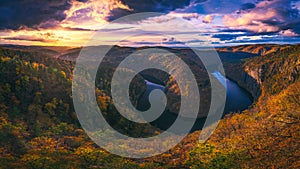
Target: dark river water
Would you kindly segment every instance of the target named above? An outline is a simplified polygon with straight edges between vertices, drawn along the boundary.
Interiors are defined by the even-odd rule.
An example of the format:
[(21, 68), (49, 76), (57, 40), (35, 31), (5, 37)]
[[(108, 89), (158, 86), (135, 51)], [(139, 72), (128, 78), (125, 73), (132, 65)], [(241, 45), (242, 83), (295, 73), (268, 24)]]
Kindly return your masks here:
[[(246, 109), (253, 103), (252, 98), (250, 94), (246, 91), (240, 87), (234, 82), (226, 78), (219, 73), (217, 72), (212, 74), (223, 84), (226, 83), (227, 91), (226, 90), (227, 95), (225, 107), (223, 114), (227, 114), (231, 112), (238, 112)], [(157, 84), (154, 83), (146, 80), (147, 89), (146, 90), (139, 100), (137, 108), (140, 110), (145, 110), (149, 109), (150, 105), (148, 100), (149, 94), (150, 94), (152, 90), (157, 89), (164, 90), (164, 86)], [(163, 130), (167, 130), (173, 123), (176, 120), (177, 116), (175, 113), (165, 111), (159, 118), (152, 122), (150, 123)], [(202, 129), (203, 126), (205, 122), (206, 118), (198, 118), (195, 123), (192, 129), (191, 128), (191, 132), (197, 130)], [(186, 118), (186, 120), (190, 120), (193, 121), (190, 119)], [(158, 98), (159, 100), (159, 96), (157, 96)]]

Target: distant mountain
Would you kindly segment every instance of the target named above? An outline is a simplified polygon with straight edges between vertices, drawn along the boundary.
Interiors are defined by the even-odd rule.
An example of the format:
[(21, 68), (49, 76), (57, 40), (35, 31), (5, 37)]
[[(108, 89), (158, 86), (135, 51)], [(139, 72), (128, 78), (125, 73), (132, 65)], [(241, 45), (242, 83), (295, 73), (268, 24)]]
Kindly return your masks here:
[[(264, 55), (285, 49), (291, 46), (289, 45), (266, 44), (258, 44), (256, 45), (242, 45), (238, 46), (224, 47), (216, 48), (216, 49), (220, 56), (229, 57), (226, 59), (246, 58), (259, 55)], [(0, 45), (2, 47), (14, 50), (19, 50), (31, 52), (36, 52), (41, 53), (46, 55), (64, 60), (75, 60), (78, 56), (82, 48), (83, 47), (79, 47), (57, 46), (32, 46), (12, 45)], [(125, 51), (125, 49), (130, 49), (135, 50), (147, 48), (147, 47), (134, 48), (128, 47), (123, 47), (115, 46), (114, 49), (117, 50), (121, 50)], [(179, 51), (185, 51), (189, 49), (184, 48), (174, 48), (174, 50)], [(231, 54), (235, 53), (236, 55), (234, 56)], [(159, 48), (163, 48), (165, 47), (161, 47)]]
[(256, 45), (245, 45), (235, 46), (225, 47), (217, 48), (217, 51), (232, 52), (242, 52), (249, 53), (257, 55), (264, 55), (278, 51), (286, 48), (290, 47), (290, 45), (286, 45), (268, 44), (258, 44)]
[(0, 47), (9, 49), (13, 50), (17, 50), (31, 52), (36, 52), (44, 54), (53, 57), (58, 56), (62, 54), (75, 47), (61, 46), (30, 46), (16, 45), (12, 45), (6, 44), (8, 45), (3, 44), (5, 45), (0, 45)]

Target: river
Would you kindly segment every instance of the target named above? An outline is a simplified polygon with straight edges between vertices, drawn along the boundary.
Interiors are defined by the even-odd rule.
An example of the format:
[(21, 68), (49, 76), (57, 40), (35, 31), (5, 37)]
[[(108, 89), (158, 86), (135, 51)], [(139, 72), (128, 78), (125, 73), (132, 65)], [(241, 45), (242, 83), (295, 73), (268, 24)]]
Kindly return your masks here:
[[(251, 95), (246, 91), (237, 85), (237, 83), (223, 76), (218, 72), (214, 72), (212, 75), (219, 80), (219, 82), (225, 86), (225, 82), (226, 84), (226, 91), (227, 95), (226, 99), (225, 108), (223, 114), (227, 114), (231, 112), (238, 112), (246, 109), (251, 105), (253, 101)], [(150, 105), (148, 100), (149, 94), (150, 94), (152, 90), (157, 89), (164, 91), (164, 86), (146, 80), (147, 89), (146, 90), (139, 100), (137, 108), (140, 110), (144, 111), (150, 108)], [(152, 122), (151, 123), (151, 124), (156, 126), (161, 129), (164, 130), (168, 129), (173, 123), (176, 120), (177, 116), (175, 113), (167, 112), (165, 111), (159, 118)], [(195, 123), (191, 131), (200, 130), (203, 126), (206, 119), (207, 118), (198, 118)], [(159, 99), (160, 96), (155, 96)], [(188, 120), (192, 120), (190, 119), (185, 119)]]

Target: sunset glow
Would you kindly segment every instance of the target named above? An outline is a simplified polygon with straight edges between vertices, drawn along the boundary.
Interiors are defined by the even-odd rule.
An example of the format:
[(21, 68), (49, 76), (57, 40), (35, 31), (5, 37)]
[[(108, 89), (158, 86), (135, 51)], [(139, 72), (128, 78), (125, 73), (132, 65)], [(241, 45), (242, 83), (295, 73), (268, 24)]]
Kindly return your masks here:
[[(5, 3), (0, 6), (1, 10), (0, 23), (0, 44), (38, 45), (53, 46), (81, 46), (85, 44), (96, 31), (103, 31), (110, 36), (102, 38), (100, 45), (113, 44), (115, 43), (114, 37), (128, 34), (133, 32), (140, 35), (139, 36), (117, 44), (127, 46), (175, 46), (190, 45), (203, 37), (211, 43), (217, 46), (223, 46), (235, 44), (268, 43), (297, 43), (300, 41), (299, 34), (300, 16), (299, 18), (300, 2), (293, 0), (275, 0), (269, 1), (243, 0), (223, 1), (219, 0), (213, 1), (188, 1), (176, 2), (168, 1), (168, 3), (152, 2), (147, 5), (143, 2), (126, 0), (106, 0), (102, 1), (92, 0), (74, 0), (70, 1), (53, 1), (46, 3), (30, 1), (13, 1)], [(160, 12), (164, 14), (155, 17), (145, 18), (132, 23), (118, 23), (112, 25), (110, 30), (106, 30), (105, 26), (120, 17), (139, 12)], [(198, 31), (191, 31), (184, 27), (185, 23), (178, 23), (175, 18), (181, 18), (195, 27)], [(176, 39), (172, 38), (172, 35), (180, 36), (183, 41), (176, 43)], [(33, 10), (28, 13), (25, 5), (30, 5)], [(174, 42), (164, 43), (168, 39)], [(141, 25), (144, 29), (138, 29)], [(163, 36), (157, 36), (158, 33)]]

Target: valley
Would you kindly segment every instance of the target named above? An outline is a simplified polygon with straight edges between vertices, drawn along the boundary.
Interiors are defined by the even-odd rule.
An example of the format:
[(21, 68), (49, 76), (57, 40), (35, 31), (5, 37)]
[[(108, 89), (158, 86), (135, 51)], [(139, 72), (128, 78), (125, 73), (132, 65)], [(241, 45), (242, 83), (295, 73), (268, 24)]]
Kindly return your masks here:
[[(82, 48), (60, 47), (33, 47), (5, 45), (0, 47), (0, 139), (1, 167), (26, 168), (34, 167), (39, 168), (72, 168), (76, 167), (85, 168), (248, 168), (299, 168), (300, 130), (300, 82), (300, 45), (257, 45), (217, 48), (218, 53), (223, 63), (228, 89), (228, 101), (230, 106), (225, 109), (226, 113), (211, 137), (204, 143), (198, 143), (200, 120), (192, 132), (183, 141), (166, 153), (146, 159), (126, 159), (109, 153), (100, 148), (92, 142), (81, 127), (73, 107), (71, 87), (72, 83), (72, 72), (74, 68), (75, 60)], [(147, 137), (159, 134), (163, 131), (164, 127), (158, 128), (151, 124), (143, 125), (133, 123), (123, 118), (115, 109), (110, 93), (110, 79), (116, 66), (129, 54), (140, 49), (136, 48), (115, 46), (113, 50), (107, 55), (98, 69), (95, 93), (99, 107), (113, 128), (124, 134), (135, 137)], [(170, 118), (172, 123), (178, 109), (178, 103), (180, 96), (176, 81), (167, 74), (162, 72), (145, 71), (135, 77), (130, 88), (130, 97), (132, 104), (143, 110), (147, 105), (138, 105), (148, 87), (164, 90), (170, 101), (167, 105), (169, 111), (173, 111), (172, 116), (160, 116), (162, 123), (169, 125), (164, 119)], [(206, 105), (199, 108), (199, 119), (206, 116), (210, 100), (209, 93), (211, 89), (208, 75), (200, 61), (187, 49), (166, 49), (176, 54), (190, 66), (198, 82), (198, 86), (201, 91), (201, 105)], [(149, 84), (145, 79), (154, 83)]]

